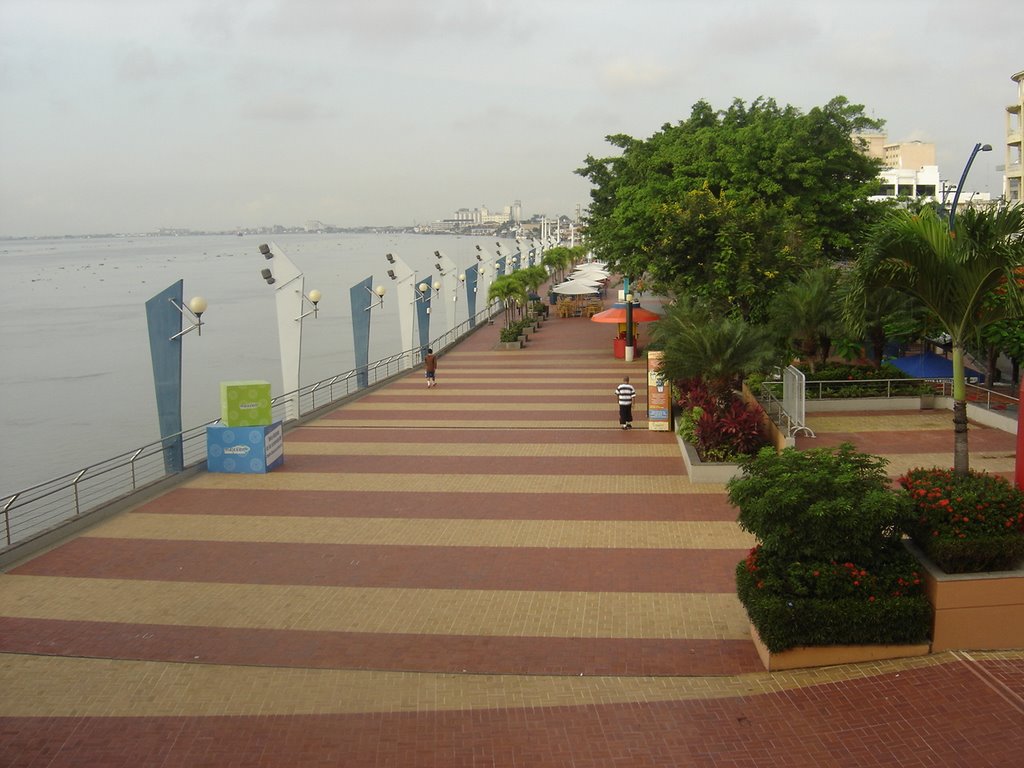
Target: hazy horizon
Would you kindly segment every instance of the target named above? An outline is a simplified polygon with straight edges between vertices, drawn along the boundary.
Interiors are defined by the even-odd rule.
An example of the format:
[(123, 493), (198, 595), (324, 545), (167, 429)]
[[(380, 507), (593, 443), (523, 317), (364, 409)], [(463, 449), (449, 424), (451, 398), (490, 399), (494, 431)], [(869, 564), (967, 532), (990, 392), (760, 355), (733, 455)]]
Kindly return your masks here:
[(99, 233), (142, 233), (171, 228), (217, 231), (319, 220), (337, 226), (410, 226), (450, 217), (458, 207), (500, 209), (521, 199), (524, 216), (572, 214), (589, 203), (589, 182), (573, 173), (589, 155), (613, 155), (605, 136), (622, 133), (645, 139), (667, 124), (688, 118), (692, 104), (704, 98), (716, 109), (764, 96), (806, 111), (840, 94), (886, 123), (890, 141), (934, 141), (942, 179), (956, 182), (976, 141), (994, 146), (975, 161), (965, 190), (1002, 194), (1007, 105), (1017, 97), (1011, 75), (1024, 69), (1020, 33), (1024, 25), (1024, 6), (987, 0), (966, 4), (949, 0), (865, 1), (849, 6), (811, 0), (697, 2), (693, 0), (524, 0), (516, 5), (485, 0), (146, 0), (0, 0), (0, 89), (9, 112), (0, 130), (0, 235), (19, 237)]

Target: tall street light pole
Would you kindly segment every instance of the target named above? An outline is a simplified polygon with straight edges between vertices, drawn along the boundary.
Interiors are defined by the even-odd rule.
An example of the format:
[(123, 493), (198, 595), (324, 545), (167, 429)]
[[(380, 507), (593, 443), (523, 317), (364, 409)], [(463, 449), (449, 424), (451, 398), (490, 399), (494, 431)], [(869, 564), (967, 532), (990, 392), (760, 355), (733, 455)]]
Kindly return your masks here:
[(967, 177), (968, 173), (977, 154), (981, 151), (987, 152), (992, 150), (992, 146), (989, 144), (976, 143), (968, 160), (965, 166), (958, 185), (955, 191), (948, 220), (948, 228), (950, 232), (954, 231), (954, 222), (956, 210), (959, 198)]

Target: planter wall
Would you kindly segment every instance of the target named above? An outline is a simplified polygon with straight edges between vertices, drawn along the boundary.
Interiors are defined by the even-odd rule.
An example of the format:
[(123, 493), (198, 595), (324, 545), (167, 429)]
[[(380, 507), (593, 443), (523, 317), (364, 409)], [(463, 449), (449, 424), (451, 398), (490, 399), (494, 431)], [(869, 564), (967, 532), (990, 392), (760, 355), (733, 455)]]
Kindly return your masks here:
[[(781, 451), (788, 447), (795, 447), (795, 439), (784, 434), (777, 424), (776, 424), (766, 412), (762, 410), (761, 424), (768, 438), (775, 447), (777, 451)], [(760, 403), (747, 384), (744, 382), (742, 386), (742, 395), (743, 401), (749, 405), (756, 405), (761, 408)]]
[(806, 647), (799, 647), (776, 653), (770, 652), (764, 645), (755, 627), (750, 625), (751, 636), (762, 663), (767, 671), (778, 671), (782, 670), (856, 663), (927, 655), (929, 651), (929, 644), (893, 645), (846, 645)]
[(520, 340), (509, 342), (498, 342), (494, 349), (499, 351), (518, 350), (522, 348), (523, 344)]
[(806, 412), (879, 411), (899, 411), (918, 410), (923, 408), (921, 396), (907, 396), (867, 398), (846, 398), (812, 399), (808, 397), (805, 404)]
[(924, 553), (910, 542), (904, 542), (924, 568), (926, 591), (934, 609), (932, 640), (932, 652), (959, 649), (999, 649), (1024, 648), (1024, 570), (985, 573), (947, 574), (931, 562)]
[(692, 483), (715, 483), (724, 484), (734, 477), (738, 476), (742, 473), (739, 464), (719, 462), (701, 462), (694, 445), (684, 442), (677, 432), (676, 438), (679, 445), (689, 478)]

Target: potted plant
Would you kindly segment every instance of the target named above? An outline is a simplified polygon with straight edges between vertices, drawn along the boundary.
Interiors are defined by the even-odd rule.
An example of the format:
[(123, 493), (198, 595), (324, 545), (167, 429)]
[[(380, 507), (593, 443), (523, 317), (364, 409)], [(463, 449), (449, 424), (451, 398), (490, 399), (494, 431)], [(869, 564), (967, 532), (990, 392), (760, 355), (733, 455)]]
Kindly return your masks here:
[(497, 349), (508, 350), (518, 349), (522, 348), (522, 343), (519, 338), (519, 329), (513, 325), (509, 327), (502, 328), (499, 333), (499, 341)]
[(970, 470), (962, 476), (951, 469), (915, 468), (898, 480), (914, 512), (905, 529), (910, 538), (908, 549), (918, 557), (924, 573), (927, 590), (934, 609), (933, 650), (960, 648), (1015, 648), (1024, 646), (1024, 510), (1024, 492), (1014, 487), (1004, 478)]
[(893, 657), (926, 653), (931, 611), (917, 561), (900, 545), (901, 529), (913, 513), (908, 498), (890, 489), (883, 459), (855, 451), (848, 442), (835, 449), (819, 449), (801, 452), (789, 447), (780, 453), (769, 447), (741, 463), (743, 475), (728, 482), (729, 501), (739, 509), (739, 526), (757, 536), (758, 543), (736, 569), (738, 594), (751, 620), (752, 632), (766, 667), (773, 669)]

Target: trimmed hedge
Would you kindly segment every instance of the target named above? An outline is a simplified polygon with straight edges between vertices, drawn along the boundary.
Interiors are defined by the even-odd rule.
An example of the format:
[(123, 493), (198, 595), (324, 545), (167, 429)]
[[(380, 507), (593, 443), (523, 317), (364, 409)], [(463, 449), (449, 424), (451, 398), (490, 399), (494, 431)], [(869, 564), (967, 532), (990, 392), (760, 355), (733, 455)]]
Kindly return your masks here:
[(910, 644), (926, 642), (931, 622), (931, 606), (926, 596), (916, 560), (901, 548), (878, 558), (870, 570), (852, 562), (782, 563), (766, 558), (756, 546), (736, 570), (738, 596), (767, 648), (773, 652), (804, 646), (883, 644)]
[(738, 523), (756, 536), (759, 543), (736, 569), (738, 596), (766, 647), (773, 652), (804, 646), (924, 643), (931, 626), (931, 610), (915, 559), (901, 546), (901, 529), (912, 514), (912, 505), (904, 495), (890, 490), (884, 459), (857, 451), (847, 442), (834, 449), (763, 451), (741, 463), (743, 475), (728, 482), (729, 501), (739, 508)]

